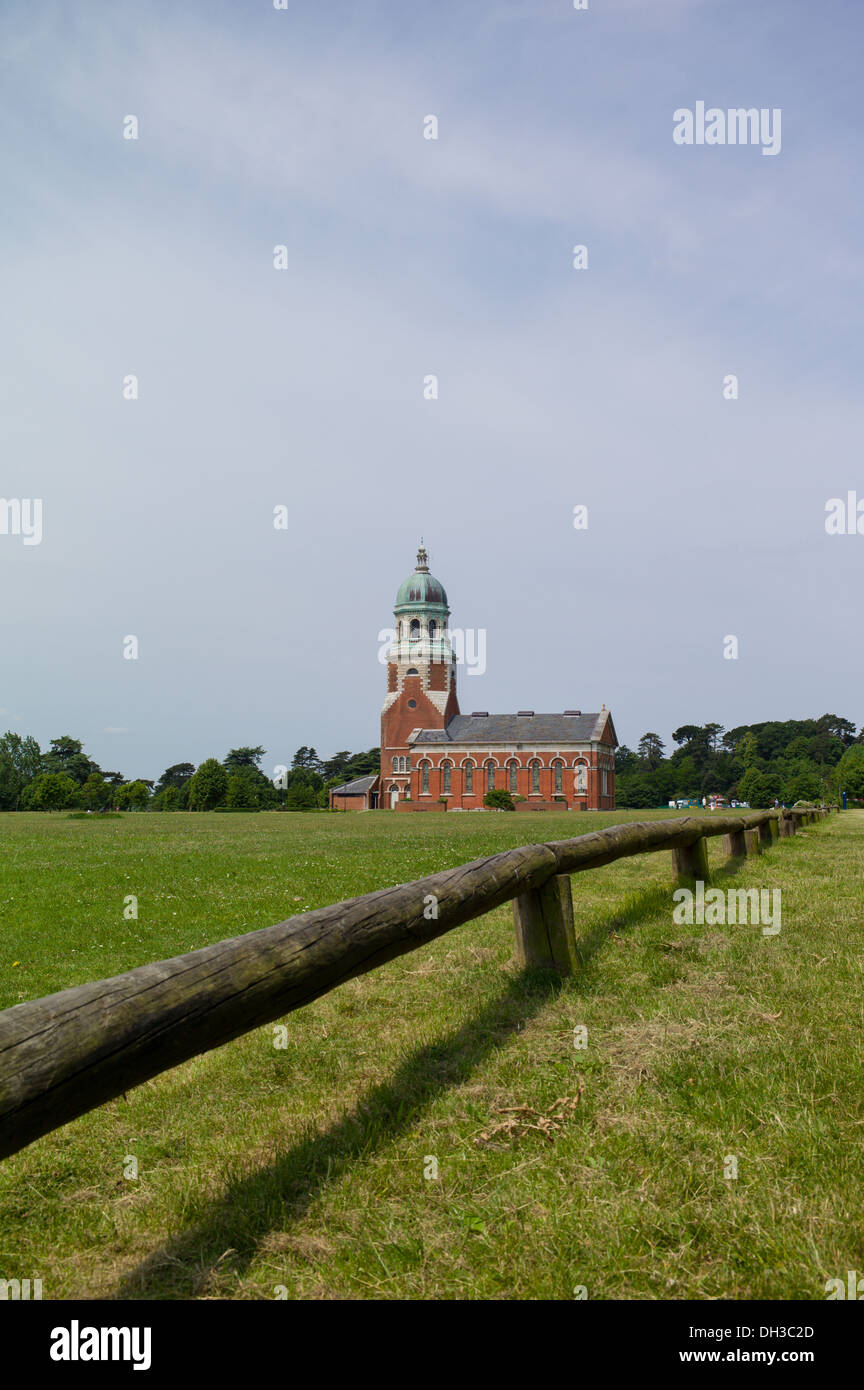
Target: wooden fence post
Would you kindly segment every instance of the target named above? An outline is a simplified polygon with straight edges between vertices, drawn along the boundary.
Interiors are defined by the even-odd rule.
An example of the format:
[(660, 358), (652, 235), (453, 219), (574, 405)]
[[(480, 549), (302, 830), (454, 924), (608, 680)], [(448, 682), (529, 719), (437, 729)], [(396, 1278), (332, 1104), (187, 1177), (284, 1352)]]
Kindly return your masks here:
[(768, 819), (759, 823), (757, 831), (759, 840), (761, 844), (771, 844), (775, 837), (776, 820)]
[(673, 862), (678, 883), (686, 883), (692, 881), (709, 882), (709, 875), (706, 838), (701, 836), (690, 845), (673, 849)]
[(537, 888), (514, 898), (514, 920), (516, 944), (516, 959), (525, 968), (539, 968), (554, 969), (565, 975), (572, 975), (578, 970), (578, 955), (573, 916), (571, 881), (569, 874), (553, 875)]
[(779, 833), (781, 838), (789, 837), (794, 835), (796, 830), (795, 817), (782, 811), (779, 823)]
[(754, 828), (745, 830), (745, 835), (746, 853), (748, 857), (758, 856), (761, 852), (759, 829)]
[(746, 851), (745, 831), (741, 829), (722, 836), (722, 850), (727, 859), (736, 859), (745, 857)]

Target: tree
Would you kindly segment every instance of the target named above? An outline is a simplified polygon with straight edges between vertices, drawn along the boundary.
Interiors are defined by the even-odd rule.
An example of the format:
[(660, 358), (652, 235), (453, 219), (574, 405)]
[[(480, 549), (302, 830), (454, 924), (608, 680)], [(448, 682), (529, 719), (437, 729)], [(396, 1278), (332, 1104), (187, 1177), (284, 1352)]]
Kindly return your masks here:
[(324, 777), (328, 781), (335, 779), (334, 786), (345, 779), (345, 771), (353, 756), (348, 750), (342, 750), (323, 762), (321, 770)]
[(9, 729), (0, 739), (0, 809), (17, 810), (23, 789), (42, 771), (42, 756), (38, 743), (31, 736), (23, 737)]
[(173, 787), (178, 789), (191, 779), (195, 771), (194, 764), (188, 762), (173, 765), (164, 771), (157, 784), (156, 791), (169, 787)]
[(77, 783), (70, 777), (63, 773), (47, 773), (42, 773), (31, 782), (25, 790), (21, 800), (23, 809), (43, 811), (64, 809), (75, 804), (79, 791)]
[(52, 758), (62, 762), (67, 762), (72, 757), (80, 755), (84, 749), (81, 741), (74, 739), (70, 736), (61, 736), (50, 741), (50, 747), (45, 759)]
[(773, 805), (775, 799), (779, 799), (782, 791), (780, 779), (775, 774), (763, 772), (752, 766), (739, 781), (737, 791), (739, 799), (747, 801), (752, 808), (766, 808)]
[(84, 784), (92, 771), (101, 772), (97, 764), (84, 754), (82, 742), (67, 736), (62, 736), (50, 741), (49, 751), (43, 756), (43, 767), (46, 772), (55, 773), (64, 773), (80, 785)]
[(657, 807), (663, 800), (662, 794), (659, 792), (655, 775), (648, 773), (625, 776), (620, 783), (616, 779), (616, 803), (621, 808), (639, 809)]
[(759, 758), (759, 749), (758, 740), (752, 730), (748, 730), (741, 739), (736, 750), (736, 756), (743, 767), (747, 769), (755, 765)]
[(201, 811), (212, 810), (215, 806), (223, 804), (227, 789), (228, 776), (224, 768), (217, 759), (212, 757), (204, 760), (189, 782), (188, 805), (190, 810)]
[(712, 732), (722, 726), (714, 725), (703, 726), (685, 725), (673, 732), (673, 740), (680, 746), (672, 758), (683, 760), (692, 759), (700, 772), (706, 767), (712, 750), (712, 737), (717, 738)]
[(817, 772), (812, 769), (799, 772), (784, 782), (782, 788), (782, 800), (788, 805), (792, 805), (798, 801), (816, 801), (820, 799), (822, 790), (821, 780)]
[(292, 768), (320, 772), (322, 767), (316, 751), (313, 747), (302, 746), (295, 752), (292, 762)]
[(10, 731), (3, 737), (14, 765), (25, 781), (30, 781), (38, 775), (42, 765), (42, 756), (38, 742), (31, 736), (22, 737)]
[(706, 734), (708, 742), (712, 752), (716, 751), (719, 737), (723, 732), (723, 726), (718, 723), (711, 722), (704, 726), (704, 733)]
[(94, 771), (89, 776), (81, 789), (80, 798), (82, 805), (89, 810), (96, 811), (105, 810), (110, 806), (114, 792), (112, 787), (106, 782), (100, 773)]
[(287, 810), (305, 810), (316, 809), (318, 805), (318, 790), (309, 782), (297, 780), (288, 785), (284, 803)]
[(139, 779), (130, 783), (125, 784), (115, 792), (115, 803), (120, 809), (137, 810), (145, 810), (150, 798), (150, 790), (143, 780)]
[(856, 744), (847, 749), (836, 768), (838, 791), (846, 790), (849, 795), (858, 798), (864, 797), (864, 745)]
[(226, 794), (226, 805), (231, 809), (252, 809), (257, 805), (255, 790), (249, 779), (235, 772), (228, 776)]
[(615, 752), (615, 762), (616, 774), (619, 775), (629, 772), (637, 772), (639, 769), (639, 760), (637, 754), (626, 745), (620, 745)]
[(223, 765), (229, 773), (240, 768), (253, 768), (258, 769), (265, 752), (262, 746), (255, 747), (244, 747), (230, 750), (225, 759)]
[(649, 731), (643, 735), (638, 744), (638, 755), (641, 761), (652, 771), (656, 769), (663, 760), (664, 750), (664, 745), (658, 734)]
[(840, 741), (844, 748), (852, 746), (856, 740), (856, 733), (855, 724), (841, 717), (831, 714), (825, 714), (816, 722), (819, 733), (824, 732)]

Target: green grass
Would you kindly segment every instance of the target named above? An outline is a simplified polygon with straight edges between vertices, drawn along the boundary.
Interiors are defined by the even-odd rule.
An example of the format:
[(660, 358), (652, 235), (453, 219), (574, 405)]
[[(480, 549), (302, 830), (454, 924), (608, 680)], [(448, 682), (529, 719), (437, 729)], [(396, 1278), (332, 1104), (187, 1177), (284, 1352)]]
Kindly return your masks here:
[[(291, 1298), (568, 1299), (579, 1284), (594, 1298), (823, 1299), (826, 1279), (864, 1268), (861, 1048), (864, 812), (851, 811), (803, 832), (729, 874), (710, 842), (716, 884), (783, 889), (783, 931), (766, 938), (757, 926), (687, 927), (672, 922), (670, 855), (643, 856), (574, 876), (574, 902), (585, 967), (575, 980), (520, 974), (511, 963), (511, 909), (503, 908), (341, 988), (285, 1020), (288, 1048), (277, 1050), (272, 1026), (179, 1067), (38, 1142), (0, 1166), (0, 1278), (42, 1278), (45, 1298), (273, 1298), (281, 1285)], [(397, 816), (385, 812), (362, 815), (127, 815), (116, 821), (21, 814), (0, 816), (0, 1007), (178, 953), (347, 897), (424, 875), (531, 839), (554, 839), (650, 814)], [(738, 1157), (738, 1180), (722, 1176), (727, 1155)], [(138, 920), (122, 916), (128, 894), (138, 897)], [(127, 1155), (138, 1157), (138, 1180), (123, 1177)], [(577, 1025), (588, 1028), (588, 1048), (573, 1048)], [(429, 1156), (438, 1159), (438, 1180), (423, 1177)]]

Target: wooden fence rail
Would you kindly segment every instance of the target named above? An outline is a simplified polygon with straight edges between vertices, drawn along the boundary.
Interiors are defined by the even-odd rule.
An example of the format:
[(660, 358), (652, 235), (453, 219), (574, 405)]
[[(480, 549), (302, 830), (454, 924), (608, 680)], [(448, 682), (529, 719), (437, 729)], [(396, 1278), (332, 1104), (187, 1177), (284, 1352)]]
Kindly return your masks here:
[(401, 886), (389, 888), (306, 913), (268, 927), (94, 983), (78, 986), (0, 1012), (0, 1158), (9, 1156), (45, 1134), (168, 1069), (287, 1014), (349, 980), (420, 946), (513, 899), (517, 957), (523, 965), (549, 967), (571, 974), (578, 966), (569, 876), (631, 855), (672, 850), (678, 881), (708, 877), (705, 838), (722, 834), (727, 857), (759, 852), (760, 845), (828, 813), (825, 809), (766, 811), (734, 816), (703, 816), (619, 825), (566, 840), (511, 849)]

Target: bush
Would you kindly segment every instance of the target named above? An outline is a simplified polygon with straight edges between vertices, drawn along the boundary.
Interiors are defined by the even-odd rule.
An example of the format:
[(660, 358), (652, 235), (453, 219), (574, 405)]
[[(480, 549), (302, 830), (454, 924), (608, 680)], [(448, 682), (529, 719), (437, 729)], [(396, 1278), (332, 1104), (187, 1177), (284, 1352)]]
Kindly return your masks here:
[(515, 811), (514, 801), (509, 792), (503, 789), (496, 789), (486, 793), (484, 800), (484, 804), (487, 808), (510, 811)]

